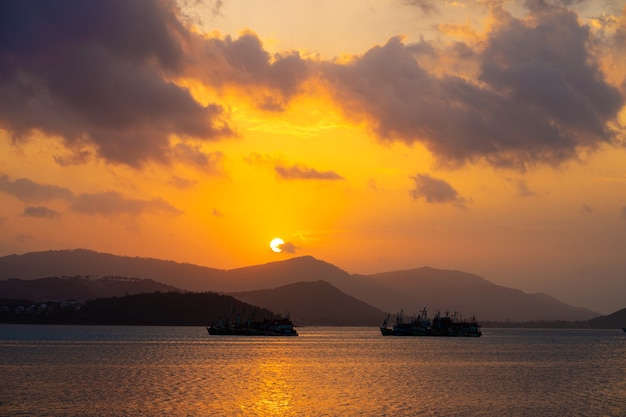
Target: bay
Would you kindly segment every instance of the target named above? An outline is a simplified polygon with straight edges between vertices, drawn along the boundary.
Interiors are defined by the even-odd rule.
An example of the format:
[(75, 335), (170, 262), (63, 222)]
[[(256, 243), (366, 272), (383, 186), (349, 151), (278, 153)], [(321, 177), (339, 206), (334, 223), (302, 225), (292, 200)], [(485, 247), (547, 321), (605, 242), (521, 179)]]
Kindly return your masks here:
[(484, 329), (482, 338), (383, 337), (376, 328), (303, 327), (297, 329), (301, 336), (284, 338), (209, 336), (204, 327), (156, 327), (21, 325), (0, 325), (0, 416), (432, 416), (626, 416), (626, 334), (617, 330), (562, 330)]

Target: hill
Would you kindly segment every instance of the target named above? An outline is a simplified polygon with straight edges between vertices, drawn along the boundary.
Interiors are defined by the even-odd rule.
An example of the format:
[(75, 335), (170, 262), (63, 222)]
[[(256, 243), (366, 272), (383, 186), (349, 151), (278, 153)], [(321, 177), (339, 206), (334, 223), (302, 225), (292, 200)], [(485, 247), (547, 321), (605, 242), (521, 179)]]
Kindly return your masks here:
[(80, 302), (97, 298), (120, 296), (144, 293), (181, 291), (180, 289), (148, 279), (117, 277), (106, 277), (98, 279), (91, 279), (83, 277), (50, 277), (31, 280), (15, 279), (4, 280), (0, 281), (0, 293), (4, 299), (24, 299), (36, 302), (43, 302), (55, 300), (63, 301), (71, 299)]
[(494, 284), (479, 276), (461, 271), (445, 270), (424, 267), (420, 268), (361, 276), (367, 284), (351, 288), (349, 292), (356, 297), (387, 311), (397, 311), (401, 308), (408, 312), (419, 311), (424, 307), (433, 312), (438, 310), (442, 311), (459, 312), (466, 315), (476, 314), (480, 319), (521, 321), (536, 320), (567, 320), (571, 321), (586, 320), (599, 315), (595, 312), (584, 308), (571, 306), (545, 294), (530, 294), (514, 289)]
[(203, 326), (220, 320), (231, 314), (234, 318), (239, 317), (242, 321), (252, 317), (259, 319), (273, 317), (275, 313), (245, 303), (228, 296), (212, 293), (204, 293), (154, 292), (156, 293), (128, 295), (121, 297), (99, 298), (86, 303), (79, 309), (61, 307), (43, 310), (36, 309), (30, 312), (24, 312), (14, 313), (12, 309), (0, 309), (0, 322), (19, 323), (45, 323), (116, 325), (186, 325)]
[[(433, 313), (438, 310), (458, 311), (466, 315), (476, 314), (479, 320), (506, 320), (517, 321), (540, 320), (587, 320), (600, 315), (587, 309), (567, 305), (545, 294), (528, 294), (518, 290), (494, 284), (476, 275), (464, 272), (436, 269), (427, 267), (367, 275), (352, 275), (333, 265), (309, 256), (298, 257), (287, 260), (229, 270), (224, 270), (146, 258), (123, 257), (79, 249), (68, 251), (50, 251), (0, 257), (0, 279), (15, 278), (30, 279), (48, 276), (128, 276), (150, 279), (172, 286), (192, 291), (210, 291), (226, 293), (252, 291), (278, 287), (299, 282), (325, 281), (343, 292), (383, 311), (394, 313), (401, 309), (410, 314), (426, 307)], [(327, 309), (328, 305), (318, 305), (319, 310)]]
[(119, 256), (82, 249), (58, 250), (28, 253), (21, 255), (11, 255), (0, 258), (0, 279), (20, 278), (25, 279), (34, 279), (55, 276), (80, 276), (94, 278), (113, 276), (134, 277), (151, 279), (165, 284), (192, 291), (207, 291), (212, 287), (211, 282), (216, 280), (212, 277), (224, 277), (225, 271), (217, 269), (171, 261), (148, 258)]
[(588, 327), (593, 328), (626, 328), (626, 307), (609, 315), (597, 317), (593, 319), (588, 321)]
[(272, 311), (283, 314), (288, 313), (293, 319), (295, 324), (304, 325), (370, 326), (380, 325), (385, 316), (384, 312), (342, 292), (327, 282), (323, 281), (315, 281), (290, 284), (273, 289), (233, 293), (231, 295), (240, 300), (251, 304), (266, 308)]

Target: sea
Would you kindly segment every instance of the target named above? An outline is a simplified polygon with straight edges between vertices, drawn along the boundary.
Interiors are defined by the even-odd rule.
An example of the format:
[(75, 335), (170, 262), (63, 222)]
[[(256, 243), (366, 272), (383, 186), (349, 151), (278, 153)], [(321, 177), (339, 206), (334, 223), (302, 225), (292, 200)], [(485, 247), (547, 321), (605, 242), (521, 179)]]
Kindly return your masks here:
[(484, 329), (481, 338), (383, 337), (376, 327), (298, 327), (299, 337), (209, 336), (205, 327), (68, 326), (62, 325), (4, 325), (0, 326), (0, 416), (543, 416), (626, 416), (626, 334), (620, 330), (572, 330)]

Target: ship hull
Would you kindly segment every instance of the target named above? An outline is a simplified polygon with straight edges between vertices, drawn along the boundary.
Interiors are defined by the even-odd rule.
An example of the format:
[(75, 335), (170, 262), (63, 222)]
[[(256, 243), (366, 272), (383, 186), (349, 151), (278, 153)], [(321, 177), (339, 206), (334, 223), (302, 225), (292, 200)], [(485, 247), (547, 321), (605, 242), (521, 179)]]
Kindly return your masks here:
[(276, 319), (278, 320), (249, 321), (244, 324), (225, 324), (206, 326), (207, 330), (209, 334), (218, 336), (222, 335), (231, 336), (298, 336), (297, 332), (293, 327), (293, 323), (288, 319)]
[(216, 335), (239, 336), (298, 336), (298, 333), (294, 330), (282, 332), (267, 330), (263, 330), (244, 328), (211, 327), (207, 327), (208, 335)]
[(381, 327), (380, 329), (383, 336), (394, 336), (417, 337), (421, 336), (428, 337), (481, 337), (483, 333), (479, 331), (473, 332), (445, 332), (425, 331), (419, 330), (411, 331), (386, 328)]

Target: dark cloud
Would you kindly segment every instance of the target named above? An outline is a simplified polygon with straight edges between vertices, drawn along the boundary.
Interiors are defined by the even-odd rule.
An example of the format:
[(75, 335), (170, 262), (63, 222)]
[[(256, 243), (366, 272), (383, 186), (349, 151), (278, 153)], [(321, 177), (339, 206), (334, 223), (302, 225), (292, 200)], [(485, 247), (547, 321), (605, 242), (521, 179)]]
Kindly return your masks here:
[[(439, 76), (429, 72), (420, 63), (420, 57), (429, 50), (423, 43), (406, 44), (398, 37), (390, 39), (385, 45), (373, 48), (349, 64), (324, 63), (324, 74), (347, 114), (356, 118), (368, 118), (380, 139), (424, 143), (442, 163), (455, 165), (482, 160), (494, 165), (523, 169), (537, 163), (559, 164), (570, 159), (576, 159), (581, 150), (593, 150), (603, 143), (612, 143), (616, 134), (607, 127), (625, 103), (618, 90), (607, 83), (588, 48), (591, 43), (588, 28), (580, 25), (575, 14), (563, 8), (530, 2), (529, 19), (516, 19), (497, 7), (493, 11), (498, 22), (487, 38), (484, 49), (475, 53), (479, 71), (479, 83), (452, 76)], [(464, 59), (472, 59), (472, 54), (457, 44), (453, 50), (463, 52)]]
[(532, 196), (536, 194), (536, 192), (530, 189), (528, 186), (527, 182), (524, 180), (518, 180), (517, 185), (518, 193), (522, 196), (529, 197), (527, 196)]
[[(73, 211), (85, 214), (113, 215), (118, 214), (137, 215), (146, 212), (160, 212), (175, 215), (182, 214), (180, 210), (163, 200), (158, 198), (149, 200), (130, 199), (117, 192), (108, 192), (74, 195), (69, 189), (52, 185), (43, 185), (24, 178), (11, 181), (7, 175), (0, 174), (0, 190), (14, 196), (24, 202), (40, 202), (58, 199), (67, 201)], [(52, 218), (60, 215), (55, 211), (43, 206), (29, 206), (24, 210), (23, 216)]]
[(67, 188), (51, 185), (42, 185), (25, 178), (21, 178), (11, 181), (7, 175), (0, 174), (0, 191), (4, 192), (15, 197), (24, 202), (42, 202), (56, 199), (69, 200), (74, 197), (73, 193)]
[(33, 206), (29, 207), (26, 207), (23, 213), (23, 216), (27, 217), (46, 218), (50, 219), (55, 218), (60, 216), (60, 213), (52, 209), (42, 206)]
[(171, 185), (179, 189), (184, 189), (191, 188), (197, 185), (199, 181), (195, 180), (192, 180), (184, 178), (177, 176), (172, 176), (169, 182)]
[(202, 55), (196, 58), (196, 69), (192, 70), (197, 78), (201, 79), (206, 83), (216, 87), (229, 84), (254, 88), (247, 91), (247, 95), (252, 99), (262, 108), (272, 111), (281, 111), (289, 100), (301, 91), (302, 83), (311, 75), (310, 62), (302, 59), (297, 51), (271, 54), (265, 50), (259, 38), (254, 33), (246, 33), (235, 39), (229, 36), (222, 39), (215, 38), (206, 40), (201, 45)]
[(517, 191), (520, 196), (527, 197), (532, 196), (536, 194), (536, 192), (530, 189), (526, 181), (522, 179), (516, 179), (518, 180), (511, 179), (508, 181), (515, 185), (514, 186), (517, 190)]
[(302, 164), (289, 164), (280, 158), (273, 158), (267, 155), (262, 155), (258, 153), (252, 153), (244, 159), (249, 164), (267, 167), (272, 169), (280, 179), (291, 180), (320, 180), (331, 181), (342, 180), (345, 178), (333, 171), (320, 171)]
[(451, 203), (464, 209), (466, 200), (462, 197), (459, 194), (450, 184), (443, 180), (432, 177), (426, 174), (418, 174), (413, 177), (415, 187), (410, 191), (410, 195), (415, 199), (422, 199), (428, 203)]
[(534, 13), (535, 24), (531, 26), (515, 20), (491, 33), (488, 46), (484, 52), (480, 79), (511, 100), (536, 112), (552, 122), (562, 131), (561, 138), (579, 145), (585, 145), (587, 141), (591, 142), (608, 140), (610, 136), (605, 126), (605, 122), (616, 115), (625, 101), (616, 89), (605, 82), (603, 76), (588, 49), (590, 41), (589, 29), (579, 23), (576, 14), (563, 8), (550, 7), (539, 1), (533, 1), (531, 9)]
[(281, 249), (281, 251), (291, 254), (292, 254), (296, 253), (297, 249), (297, 248), (293, 243), (289, 242), (286, 242), (277, 246)]
[(273, 168), (281, 179), (292, 180), (341, 180), (345, 179), (334, 171), (319, 171), (301, 164), (298, 164), (290, 166), (278, 165)]
[(222, 118), (222, 107), (215, 105), (203, 106), (196, 102), (187, 90), (167, 81), (165, 74), (175, 75), (183, 72), (187, 47), (193, 42), (193, 37), (181, 23), (173, 1), (146, 1), (98, 0), (79, 3), (65, 0), (0, 2), (0, 96), (0, 125), (12, 133), (15, 140), (21, 140), (36, 130), (61, 137), (70, 148), (89, 143), (95, 146), (99, 155), (110, 161), (136, 165), (148, 160), (165, 161), (169, 134), (205, 139), (233, 133)]
[[(615, 53), (618, 63), (626, 54), (626, 5), (624, 5), (619, 17), (614, 17), (616, 29), (612, 39), (612, 46), (616, 52)], [(622, 93), (626, 95), (626, 74), (622, 74)]]
[(420, 9), (423, 14), (431, 14), (437, 10), (437, 4), (441, 4), (441, 0), (403, 0), (404, 4)]
[[(108, 161), (138, 166), (147, 161), (167, 162), (177, 159), (210, 169), (220, 165), (219, 154), (203, 154), (196, 142), (234, 135), (227, 110), (218, 104), (200, 105), (187, 89), (168, 81), (182, 78), (201, 81), (211, 88), (244, 87), (248, 98), (267, 111), (281, 111), (302, 89), (309, 77), (322, 77), (348, 116), (368, 120), (379, 139), (424, 144), (442, 164), (459, 165), (483, 160), (492, 165), (524, 169), (540, 162), (557, 165), (604, 144), (615, 142), (618, 134), (608, 127), (625, 102), (618, 90), (607, 83), (589, 48), (594, 44), (589, 31), (566, 6), (577, 0), (553, 2), (527, 0), (528, 17), (517, 19), (492, 2), (495, 25), (479, 48), (459, 41), (444, 51), (425, 41), (407, 44), (398, 36), (347, 63), (305, 60), (295, 51), (270, 54), (255, 34), (248, 32), (238, 37), (205, 38), (190, 31), (174, 0), (137, 1), (107, 0), (76, 2), (65, 0), (27, 0), (0, 2), (0, 125), (17, 141), (24, 140), (35, 130), (62, 138), (73, 155), (55, 158), (62, 165), (87, 161), (94, 153)], [(444, 55), (457, 73), (464, 67), (478, 68), (478, 81), (428, 71), (424, 63)], [(340, 177), (332, 172), (300, 171), (300, 167), (281, 166), (277, 173), (284, 178)], [(407, 4), (431, 14), (438, 3), (426, 0), (403, 0)], [(212, 1), (208, 8), (215, 15), (221, 13), (222, 1)], [(623, 30), (616, 31), (616, 43), (625, 36)], [(172, 134), (179, 138), (176, 147), (170, 144)]]
[(257, 152), (254, 152), (244, 158), (244, 161), (252, 165), (261, 165), (259, 166), (268, 165), (273, 165), (274, 163), (272, 159), (272, 158), (267, 155), (263, 155)]
[(221, 152), (204, 152), (199, 145), (195, 145), (186, 143), (179, 143), (172, 147), (172, 153), (176, 160), (184, 162), (197, 168), (207, 173), (218, 174), (223, 171), (223, 166), (224, 154)]
[(532, 8), (538, 8), (551, 7), (548, 5), (552, 4), (566, 6), (571, 6), (580, 4), (590, 1), (588, 0), (550, 0), (549, 2), (545, 0), (526, 0), (527, 7)]
[(127, 198), (116, 192), (102, 192), (104, 193), (82, 194), (77, 196), (72, 202), (70, 206), (73, 211), (85, 214), (110, 215), (122, 214), (133, 215), (138, 215), (146, 212), (151, 213), (157, 212), (175, 215), (183, 214), (180, 210), (161, 199), (144, 200)]

